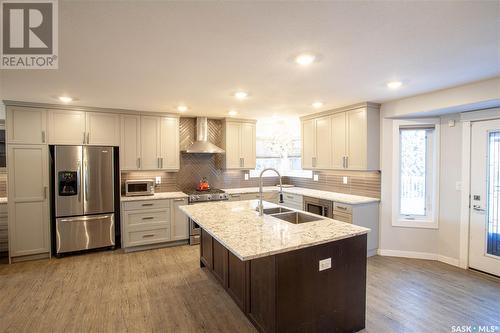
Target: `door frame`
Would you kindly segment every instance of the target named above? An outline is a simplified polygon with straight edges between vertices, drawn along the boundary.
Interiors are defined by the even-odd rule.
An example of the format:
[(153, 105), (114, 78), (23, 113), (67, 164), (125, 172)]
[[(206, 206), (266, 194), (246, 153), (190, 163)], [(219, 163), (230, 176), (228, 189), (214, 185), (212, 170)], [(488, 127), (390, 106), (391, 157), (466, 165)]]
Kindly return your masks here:
[(483, 110), (460, 113), (460, 117), (462, 124), (462, 131), (461, 180), (462, 185), (461, 198), (460, 230), (459, 251), (459, 267), (466, 269), (469, 268), (469, 239), (470, 217), (470, 177), (471, 165), (472, 123), (479, 121), (483, 121), (499, 119), (500, 108), (495, 108)]

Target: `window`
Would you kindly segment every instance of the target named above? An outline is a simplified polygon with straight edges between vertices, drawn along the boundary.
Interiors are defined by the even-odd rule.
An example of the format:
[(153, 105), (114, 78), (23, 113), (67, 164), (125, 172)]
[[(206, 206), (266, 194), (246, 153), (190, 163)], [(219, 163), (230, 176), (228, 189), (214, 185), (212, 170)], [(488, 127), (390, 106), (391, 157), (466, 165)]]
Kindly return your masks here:
[[(288, 176), (312, 178), (312, 170), (301, 170), (301, 147), (300, 122), (299, 118), (279, 119), (270, 118), (272, 119), (262, 119), (257, 122), (256, 129), (256, 169), (250, 171), (250, 177), (258, 177), (263, 169), (271, 167), (276, 169), (280, 172), (282, 176)], [(274, 177), (276, 175), (270, 172), (264, 176)]]
[(438, 151), (439, 125), (436, 120), (431, 123), (418, 123), (406, 121), (395, 121), (394, 139), (393, 188), (393, 204), (394, 208), (393, 225), (397, 226), (418, 227), (437, 228), (437, 210), (438, 168)]

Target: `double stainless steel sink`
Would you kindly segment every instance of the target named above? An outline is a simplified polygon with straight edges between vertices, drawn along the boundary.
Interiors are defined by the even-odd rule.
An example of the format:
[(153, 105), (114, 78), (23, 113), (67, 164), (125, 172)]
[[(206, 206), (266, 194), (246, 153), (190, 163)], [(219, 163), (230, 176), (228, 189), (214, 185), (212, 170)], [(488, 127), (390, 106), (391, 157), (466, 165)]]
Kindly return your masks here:
[(322, 217), (310, 214), (303, 213), (301, 212), (293, 211), (289, 209), (281, 207), (274, 207), (272, 208), (267, 208), (263, 210), (263, 213), (285, 221), (290, 223), (297, 224), (315, 221), (325, 220)]

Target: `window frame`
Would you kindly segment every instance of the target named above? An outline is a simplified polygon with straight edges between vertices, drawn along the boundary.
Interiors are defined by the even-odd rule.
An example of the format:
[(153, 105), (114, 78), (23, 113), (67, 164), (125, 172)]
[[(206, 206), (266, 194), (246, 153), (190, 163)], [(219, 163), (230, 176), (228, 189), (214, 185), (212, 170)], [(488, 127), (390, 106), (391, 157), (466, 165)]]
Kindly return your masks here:
[[(440, 119), (418, 119), (414, 120), (393, 120), (393, 146), (392, 177), (392, 226), (402, 227), (419, 228), (438, 229), (439, 225), (438, 221), (439, 211), (439, 192), (440, 130)], [(431, 147), (432, 161), (427, 158), (426, 164), (432, 164), (425, 166), (431, 170), (426, 173), (426, 190), (431, 190), (430, 194), (426, 194), (426, 212), (426, 216), (414, 215), (400, 215), (400, 206), (401, 200), (400, 196), (401, 184), (401, 149), (400, 145), (401, 141), (401, 129), (420, 128), (434, 127), (433, 135), (430, 139), (429, 146)]]

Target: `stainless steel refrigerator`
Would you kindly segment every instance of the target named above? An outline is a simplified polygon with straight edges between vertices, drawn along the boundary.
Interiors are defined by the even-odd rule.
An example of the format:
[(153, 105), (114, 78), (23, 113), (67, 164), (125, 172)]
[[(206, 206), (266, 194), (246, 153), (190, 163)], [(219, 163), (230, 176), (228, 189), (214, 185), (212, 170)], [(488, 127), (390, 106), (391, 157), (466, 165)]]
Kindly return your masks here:
[(56, 254), (105, 247), (111, 247), (115, 245), (114, 187), (114, 147), (90, 146), (54, 146), (54, 173)]

